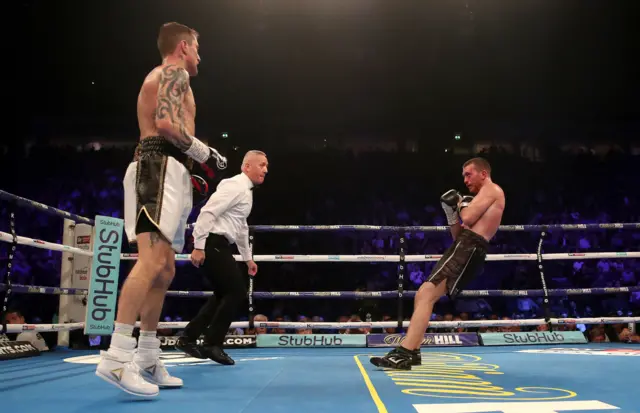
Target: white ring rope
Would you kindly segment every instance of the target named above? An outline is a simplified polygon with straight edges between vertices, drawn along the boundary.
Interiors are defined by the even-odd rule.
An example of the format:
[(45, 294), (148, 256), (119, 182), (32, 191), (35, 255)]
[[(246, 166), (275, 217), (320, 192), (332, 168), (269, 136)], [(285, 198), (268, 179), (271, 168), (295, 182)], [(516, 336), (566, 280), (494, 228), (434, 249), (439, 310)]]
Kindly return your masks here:
[[(291, 261), (304, 262), (400, 262), (400, 255), (280, 255), (255, 255), (252, 259), (256, 262), (287, 262)], [(572, 260), (614, 258), (640, 258), (640, 250), (631, 252), (557, 253), (542, 254), (543, 260)], [(89, 256), (93, 256), (93, 252), (74, 247), (44, 241), (21, 236), (18, 236), (18, 244), (38, 248)], [(537, 254), (487, 254), (486, 261), (537, 261)], [(405, 262), (415, 262), (438, 261), (443, 255), (430, 255), (405, 255)], [(8, 233), (0, 231), (0, 241), (13, 242), (13, 237)], [(125, 253), (120, 255), (122, 260), (136, 260), (139, 254)], [(189, 254), (176, 254), (176, 261), (190, 261)], [(234, 255), (235, 261), (243, 261), (241, 255)]]
[[(87, 256), (93, 256), (93, 252), (74, 247), (69, 246), (40, 240), (22, 236), (17, 236), (19, 245), (24, 245), (42, 249), (45, 249), (54, 251), (67, 252)], [(9, 242), (13, 241), (12, 235), (5, 232), (0, 231), (0, 241)]]
[[(339, 329), (384, 328), (393, 328), (398, 327), (398, 322), (308, 322), (281, 322), (272, 321), (268, 322), (254, 322), (254, 328), (309, 329), (332, 330)], [(521, 319), (519, 320), (482, 320), (429, 322), (429, 328), (471, 328), (517, 326), (535, 326), (548, 324), (545, 319)], [(19, 333), (25, 331), (45, 332), (66, 331), (75, 330), (84, 328), (84, 323), (52, 324), (7, 324), (7, 333)], [(640, 317), (602, 317), (598, 318), (551, 318), (550, 323), (556, 325), (579, 324), (615, 324), (640, 322)], [(189, 322), (159, 322), (157, 329), (184, 329)], [(241, 321), (239, 322), (232, 322), (230, 328), (249, 328), (249, 321)], [(401, 325), (405, 328), (409, 327), (410, 321), (404, 321)], [(140, 327), (140, 322), (136, 322), (136, 327)]]

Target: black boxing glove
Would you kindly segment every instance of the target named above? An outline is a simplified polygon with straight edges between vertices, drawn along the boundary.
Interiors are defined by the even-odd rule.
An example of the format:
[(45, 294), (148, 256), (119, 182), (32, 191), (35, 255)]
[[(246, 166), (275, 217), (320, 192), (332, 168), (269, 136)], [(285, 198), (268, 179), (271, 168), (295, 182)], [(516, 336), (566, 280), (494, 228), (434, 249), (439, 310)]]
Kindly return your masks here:
[(440, 199), (442, 203), (448, 205), (446, 206), (457, 208), (458, 203), (460, 202), (461, 196), (456, 190), (452, 189), (442, 195)]
[(459, 217), (457, 208), (461, 198), (460, 194), (456, 191), (452, 189), (442, 195), (440, 199), (442, 207), (447, 217), (447, 221), (448, 225), (453, 225), (459, 222)]
[(459, 206), (459, 210), (461, 210), (466, 207), (471, 203), (474, 198), (475, 197), (471, 196), (468, 195), (461, 198)]

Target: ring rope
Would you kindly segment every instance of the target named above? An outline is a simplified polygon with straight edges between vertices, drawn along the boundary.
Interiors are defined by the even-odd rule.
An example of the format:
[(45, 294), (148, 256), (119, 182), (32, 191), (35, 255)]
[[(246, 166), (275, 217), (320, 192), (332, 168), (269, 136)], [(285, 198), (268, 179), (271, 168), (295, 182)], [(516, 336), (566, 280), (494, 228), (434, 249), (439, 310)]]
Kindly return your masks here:
[(39, 210), (50, 215), (68, 219), (87, 224), (94, 225), (94, 220), (62, 210), (31, 200), (10, 193), (0, 189), (0, 198), (9, 201), (13, 201), (20, 205)]
[[(377, 322), (283, 322), (269, 321), (256, 323), (258, 328), (308, 329), (350, 329), (373, 328), (397, 328), (397, 321)], [(517, 326), (535, 326), (548, 324), (545, 319), (522, 319), (520, 320), (480, 320), (458, 321), (435, 321), (429, 323), (429, 328), (471, 328)], [(550, 323), (554, 325), (579, 324), (611, 324), (634, 323), (640, 322), (640, 317), (601, 317), (599, 318), (550, 318)], [(49, 332), (74, 330), (84, 328), (84, 323), (51, 324), (7, 324), (8, 333), (18, 333), (24, 331)], [(158, 329), (184, 329), (189, 322), (158, 322)], [(231, 322), (230, 328), (249, 328), (250, 324), (248, 321)], [(403, 320), (402, 327), (407, 328), (411, 322)], [(136, 322), (136, 327), (140, 327), (140, 322)]]
[[(17, 244), (29, 246), (36, 248), (51, 250), (53, 251), (66, 252), (87, 256), (93, 256), (93, 252), (65, 245), (45, 241), (22, 236), (17, 236)], [(12, 235), (2, 231), (0, 231), (0, 241), (7, 242), (13, 242), (13, 238)]]
[[(250, 227), (255, 231), (266, 232), (277, 232), (300, 231), (306, 232), (317, 231), (397, 231), (414, 232), (418, 231), (427, 232), (450, 232), (449, 226), (384, 226), (362, 225), (255, 225)], [(542, 230), (548, 231), (555, 229), (569, 231), (601, 229), (640, 229), (640, 223), (602, 223), (600, 224), (560, 224), (538, 225), (503, 225), (499, 226), (498, 231), (518, 232), (530, 232)]]
[[(255, 255), (253, 259), (257, 262), (285, 262), (289, 261), (310, 262), (400, 262), (400, 255), (291, 255), (282, 254), (278, 255)], [(640, 258), (640, 251), (629, 251), (631, 252), (559, 253), (540, 254), (544, 260), (571, 260), (617, 258)], [(93, 256), (93, 252), (74, 247), (45, 241), (22, 236), (18, 236), (18, 244), (37, 248), (70, 253), (87, 256)], [(528, 254), (487, 254), (486, 261), (538, 261), (538, 254)], [(426, 255), (405, 255), (405, 262), (418, 262), (437, 261), (443, 256), (440, 254), (430, 254)], [(0, 231), (0, 241), (7, 242), (12, 242), (13, 238), (11, 234)], [(139, 255), (134, 253), (123, 253), (120, 260), (136, 260)], [(190, 254), (176, 254), (175, 261), (190, 261)], [(242, 256), (234, 255), (235, 261), (242, 261)]]
[[(254, 255), (254, 262), (286, 262), (290, 261), (307, 262), (400, 262), (400, 255)], [(640, 258), (640, 251), (630, 251), (628, 252), (564, 253), (554, 253), (542, 254), (543, 260), (572, 260), (614, 258), (622, 259), (623, 258)], [(488, 254), (485, 261), (535, 261), (538, 259), (537, 254)], [(405, 262), (417, 262), (438, 261), (443, 256), (441, 255), (405, 255)], [(189, 254), (176, 254), (176, 261), (190, 261)], [(133, 260), (137, 259), (137, 254), (122, 254), (121, 260)], [(234, 255), (235, 261), (242, 261), (241, 255)]]
[[(252, 297), (262, 299), (280, 299), (284, 298), (301, 299), (313, 298), (332, 299), (342, 299), (365, 298), (388, 299), (398, 298), (398, 290), (388, 291), (334, 291), (270, 292), (253, 292)], [(549, 296), (599, 295), (640, 292), (640, 286), (631, 286), (629, 287), (611, 287), (560, 289), (550, 289), (546, 291)], [(12, 284), (12, 290), (17, 293), (32, 294), (69, 295), (87, 296), (88, 289), (76, 288), (67, 288)], [(535, 297), (544, 295), (544, 291), (540, 289), (532, 290), (467, 290), (460, 292), (459, 297)], [(189, 291), (169, 290), (166, 295), (176, 297), (208, 297), (214, 295), (214, 291)], [(414, 298), (416, 291), (403, 291), (403, 298)], [(0, 284), (0, 291), (7, 289), (6, 284)]]

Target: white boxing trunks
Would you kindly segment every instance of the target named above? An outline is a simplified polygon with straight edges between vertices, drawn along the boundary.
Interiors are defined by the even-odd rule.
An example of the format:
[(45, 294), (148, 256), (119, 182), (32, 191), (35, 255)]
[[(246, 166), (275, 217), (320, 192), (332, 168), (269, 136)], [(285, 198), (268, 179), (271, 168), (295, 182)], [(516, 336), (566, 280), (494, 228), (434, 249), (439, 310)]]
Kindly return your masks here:
[(124, 188), (124, 211), (125, 231), (130, 243), (136, 243), (136, 234), (158, 230), (170, 242), (173, 250), (177, 253), (181, 253), (185, 244), (187, 220), (192, 210), (193, 200), (191, 177), (189, 170), (179, 159), (188, 162), (187, 158), (174, 146), (163, 137), (149, 137), (140, 141), (138, 157), (127, 168), (123, 182)]

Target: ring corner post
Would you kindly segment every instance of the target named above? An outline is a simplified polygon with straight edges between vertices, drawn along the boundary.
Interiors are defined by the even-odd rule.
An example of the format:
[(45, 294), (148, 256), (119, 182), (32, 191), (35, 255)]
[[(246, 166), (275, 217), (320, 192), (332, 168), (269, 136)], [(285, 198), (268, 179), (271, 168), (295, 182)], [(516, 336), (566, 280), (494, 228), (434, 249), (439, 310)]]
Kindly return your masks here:
[[(63, 251), (62, 255), (60, 289), (89, 290), (89, 277), (92, 266), (92, 260), (89, 256)], [(63, 244), (73, 248), (78, 248), (85, 251), (92, 251), (94, 241), (92, 225), (65, 218), (63, 225)], [(59, 300), (58, 323), (85, 323), (86, 317), (87, 295), (83, 294), (61, 294)], [(65, 347), (72, 346), (75, 338), (70, 337), (76, 335), (69, 331), (61, 330), (58, 334), (58, 346)]]
[[(73, 277), (74, 273), (75, 256), (71, 253), (66, 251), (61, 253), (61, 274), (59, 288), (64, 289), (74, 287)], [(73, 311), (72, 307), (76, 306), (75, 296), (64, 294), (59, 295), (58, 314), (58, 320), (52, 320), (52, 323), (67, 323), (72, 321), (84, 321), (84, 318), (79, 320), (74, 318), (71, 314)], [(75, 246), (75, 233), (76, 223), (66, 217), (63, 221), (62, 245)], [(57, 335), (57, 345), (61, 347), (69, 347), (70, 343), (70, 331), (66, 330), (60, 330)]]
[(94, 239), (91, 272), (85, 317), (84, 330), (84, 335), (109, 335), (113, 332), (116, 315), (116, 309), (118, 290), (124, 221), (118, 218), (103, 216), (96, 216), (93, 235)]

